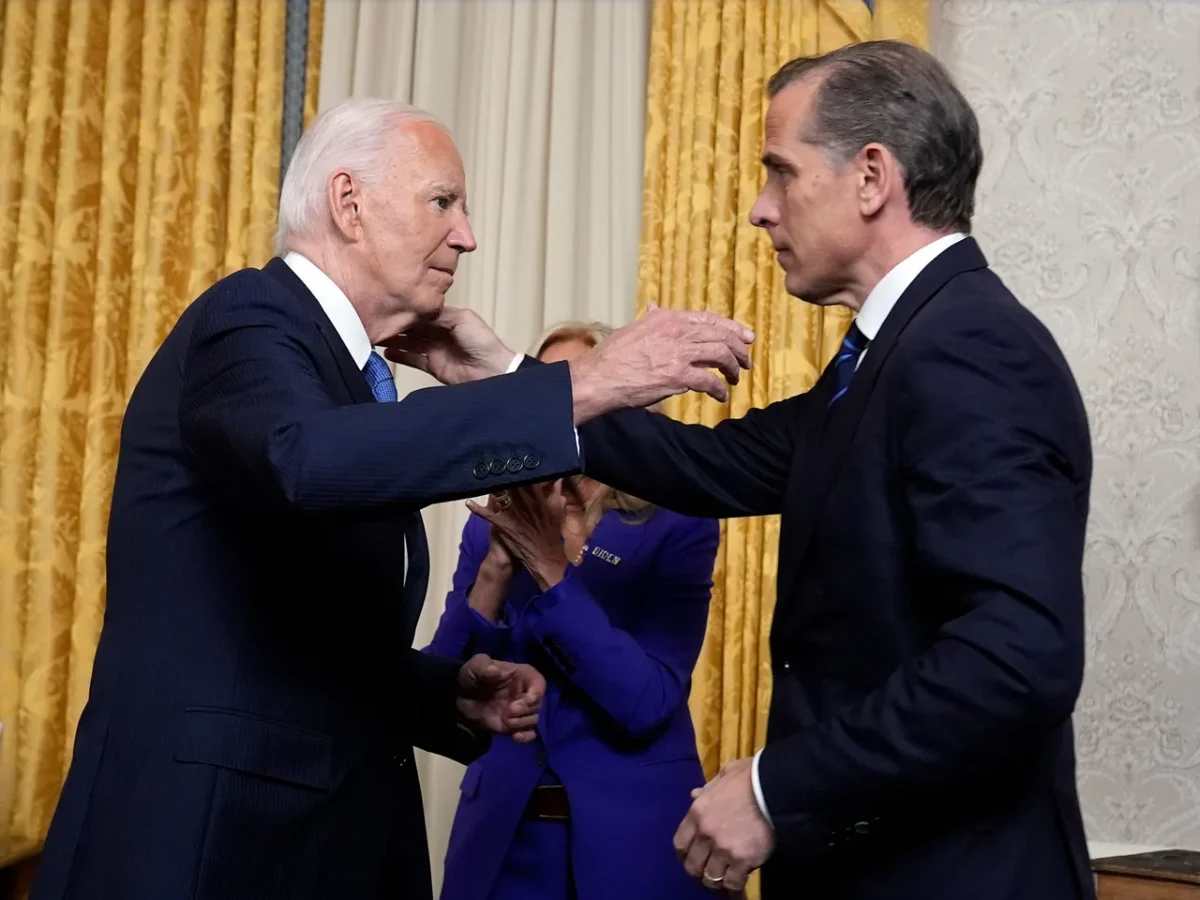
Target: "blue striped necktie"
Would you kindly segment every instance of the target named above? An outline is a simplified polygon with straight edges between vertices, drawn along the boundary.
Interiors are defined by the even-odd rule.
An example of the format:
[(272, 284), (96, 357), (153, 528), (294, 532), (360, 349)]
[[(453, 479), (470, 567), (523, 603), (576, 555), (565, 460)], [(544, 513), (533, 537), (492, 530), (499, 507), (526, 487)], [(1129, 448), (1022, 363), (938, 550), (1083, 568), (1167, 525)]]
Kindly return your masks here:
[(398, 391), (388, 364), (377, 352), (372, 351), (363, 369), (367, 381), (376, 400), (380, 402), (394, 402), (398, 400)]
[(861, 332), (856, 323), (852, 323), (833, 362), (835, 382), (835, 391), (829, 403), (831, 408), (847, 391), (856, 369), (859, 359), (869, 342)]
[[(429, 550), (422, 519), (419, 514), (403, 515), (404, 542), (406, 554), (406, 568), (403, 581), (404, 601), (407, 608), (419, 610), (424, 602), (429, 570)], [(376, 352), (372, 351), (363, 369), (364, 375), (377, 402), (398, 402), (398, 391), (392, 373), (385, 359)]]

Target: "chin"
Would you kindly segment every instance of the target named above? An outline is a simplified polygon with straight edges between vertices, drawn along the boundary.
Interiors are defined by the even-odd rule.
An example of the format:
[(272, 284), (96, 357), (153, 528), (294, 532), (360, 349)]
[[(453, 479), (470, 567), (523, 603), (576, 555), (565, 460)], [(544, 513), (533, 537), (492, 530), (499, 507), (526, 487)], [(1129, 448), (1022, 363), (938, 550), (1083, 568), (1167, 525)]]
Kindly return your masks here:
[(445, 293), (438, 291), (433, 291), (419, 299), (412, 310), (422, 319), (433, 319), (440, 315), (445, 305)]

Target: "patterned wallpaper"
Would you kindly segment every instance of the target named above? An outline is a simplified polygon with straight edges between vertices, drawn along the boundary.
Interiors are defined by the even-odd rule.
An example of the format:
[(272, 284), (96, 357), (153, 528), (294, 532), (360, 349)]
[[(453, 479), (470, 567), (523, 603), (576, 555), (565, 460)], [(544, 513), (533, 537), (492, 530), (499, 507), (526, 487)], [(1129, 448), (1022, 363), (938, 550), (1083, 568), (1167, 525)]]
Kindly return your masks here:
[(1085, 575), (1088, 603), (1088, 671), (1076, 718), (1080, 787), (1090, 839), (1200, 848), (1200, 3), (1189, 0), (935, 0), (931, 5), (931, 43), (980, 114), (987, 154), (975, 230), (994, 267), (1018, 296), (1051, 327), (1073, 366), (1089, 409), (1096, 461)]

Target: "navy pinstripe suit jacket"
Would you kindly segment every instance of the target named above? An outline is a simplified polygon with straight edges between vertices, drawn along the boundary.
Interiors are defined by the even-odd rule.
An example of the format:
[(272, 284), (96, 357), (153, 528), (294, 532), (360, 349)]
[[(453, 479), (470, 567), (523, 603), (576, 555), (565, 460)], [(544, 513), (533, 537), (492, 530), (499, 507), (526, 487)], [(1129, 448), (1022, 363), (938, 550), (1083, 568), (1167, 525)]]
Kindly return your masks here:
[[(280, 259), (261, 270), (245, 269), (217, 283), (187, 310), (144, 372), (125, 415), (109, 528), (107, 611), (70, 772), (52, 824), (34, 899), (107, 898), (114, 900), (429, 897), (429, 869), (413, 745), (467, 760), (485, 749), (456, 726), (454, 702), (458, 664), (410, 650), (427, 580), (427, 552), (418, 509), (427, 504), (571, 472), (579, 466), (566, 365), (533, 367), (475, 384), (415, 392), (399, 403), (379, 404), (314, 297)], [(404, 544), (412, 556), (405, 581)]]

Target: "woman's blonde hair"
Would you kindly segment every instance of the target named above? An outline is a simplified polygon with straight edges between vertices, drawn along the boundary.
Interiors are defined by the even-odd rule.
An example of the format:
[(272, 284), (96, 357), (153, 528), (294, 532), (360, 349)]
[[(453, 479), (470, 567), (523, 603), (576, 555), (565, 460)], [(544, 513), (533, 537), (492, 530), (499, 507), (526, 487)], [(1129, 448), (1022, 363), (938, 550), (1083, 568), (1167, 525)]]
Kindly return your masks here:
[[(557, 324), (543, 333), (534, 344), (531, 354), (538, 359), (551, 347), (557, 344), (573, 341), (584, 343), (591, 349), (612, 335), (615, 329), (610, 325), (599, 322), (570, 321)], [(604, 490), (586, 507), (585, 516), (589, 532), (607, 510), (614, 509), (624, 513), (628, 521), (643, 522), (654, 513), (654, 506), (648, 502), (606, 486)]]

